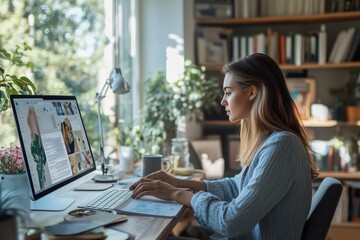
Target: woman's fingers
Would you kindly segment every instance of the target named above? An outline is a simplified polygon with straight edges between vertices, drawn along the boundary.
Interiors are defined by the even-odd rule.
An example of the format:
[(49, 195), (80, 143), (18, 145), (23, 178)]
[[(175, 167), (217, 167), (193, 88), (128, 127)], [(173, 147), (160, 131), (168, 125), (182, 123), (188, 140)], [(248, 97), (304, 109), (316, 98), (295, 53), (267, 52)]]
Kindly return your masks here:
[(142, 178), (141, 179), (137, 181), (129, 187), (130, 190), (134, 190), (141, 182), (144, 182), (149, 180), (151, 180), (146, 177), (144, 177)]
[(136, 187), (133, 192), (132, 198), (140, 198), (146, 195), (150, 195), (161, 199), (167, 200), (171, 200), (171, 193), (174, 188), (174, 187), (166, 183), (159, 180), (154, 180), (146, 178), (144, 178)]
[(164, 174), (167, 174), (161, 170), (158, 171), (153, 173), (152, 173), (142, 178), (130, 186), (129, 190), (134, 190), (139, 183), (143, 181), (147, 181), (144, 179), (152, 179), (163, 180), (161, 181), (165, 180), (163, 178)]
[(147, 192), (149, 191), (153, 191), (157, 189), (156, 184), (154, 184), (154, 180), (149, 179), (145, 179), (139, 183), (134, 190), (132, 196), (135, 198), (139, 198), (140, 194), (142, 196), (148, 194)]

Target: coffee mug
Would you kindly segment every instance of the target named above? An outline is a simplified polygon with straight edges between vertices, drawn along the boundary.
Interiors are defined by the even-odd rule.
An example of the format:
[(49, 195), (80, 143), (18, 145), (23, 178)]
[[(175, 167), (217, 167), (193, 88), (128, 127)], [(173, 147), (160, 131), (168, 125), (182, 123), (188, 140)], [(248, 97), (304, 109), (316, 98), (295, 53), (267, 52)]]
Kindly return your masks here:
[(169, 165), (165, 172), (169, 171), (171, 169), (171, 165), (170, 161), (166, 160), (163, 160), (163, 156), (160, 154), (152, 154), (148, 155), (143, 155), (142, 160), (143, 160), (142, 171), (142, 176), (144, 177), (152, 173), (163, 169), (162, 168), (163, 163), (167, 163)]

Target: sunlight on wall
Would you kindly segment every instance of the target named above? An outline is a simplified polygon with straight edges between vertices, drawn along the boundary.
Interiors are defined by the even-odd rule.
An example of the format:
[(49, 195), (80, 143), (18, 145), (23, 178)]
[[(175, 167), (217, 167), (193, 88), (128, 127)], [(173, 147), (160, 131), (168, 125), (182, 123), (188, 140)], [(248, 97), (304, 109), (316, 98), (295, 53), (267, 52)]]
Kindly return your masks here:
[(170, 46), (166, 47), (166, 79), (171, 82), (175, 81), (184, 70), (184, 58), (183, 54), (184, 48), (184, 39), (175, 34), (169, 34), (168, 36), (170, 40), (174, 40), (175, 42), (175, 46)]

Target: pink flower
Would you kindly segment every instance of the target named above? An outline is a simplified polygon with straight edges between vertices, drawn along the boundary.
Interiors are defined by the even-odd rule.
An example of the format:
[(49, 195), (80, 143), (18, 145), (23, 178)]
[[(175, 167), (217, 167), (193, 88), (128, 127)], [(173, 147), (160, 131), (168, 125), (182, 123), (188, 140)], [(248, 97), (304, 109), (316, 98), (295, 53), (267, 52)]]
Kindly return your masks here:
[(16, 174), (23, 173), (25, 172), (25, 168), (21, 149), (17, 146), (10, 146), (9, 148), (1, 147), (0, 152), (0, 173), (11, 174)]

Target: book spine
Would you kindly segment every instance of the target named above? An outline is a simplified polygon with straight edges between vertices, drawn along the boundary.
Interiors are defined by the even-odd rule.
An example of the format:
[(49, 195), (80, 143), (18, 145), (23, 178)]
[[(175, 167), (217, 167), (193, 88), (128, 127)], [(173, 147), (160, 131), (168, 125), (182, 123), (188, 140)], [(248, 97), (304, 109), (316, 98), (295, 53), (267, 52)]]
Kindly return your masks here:
[(318, 63), (320, 64), (324, 64), (326, 63), (327, 55), (327, 36), (326, 29), (325, 25), (321, 25), (321, 28), (319, 33), (318, 34)]

